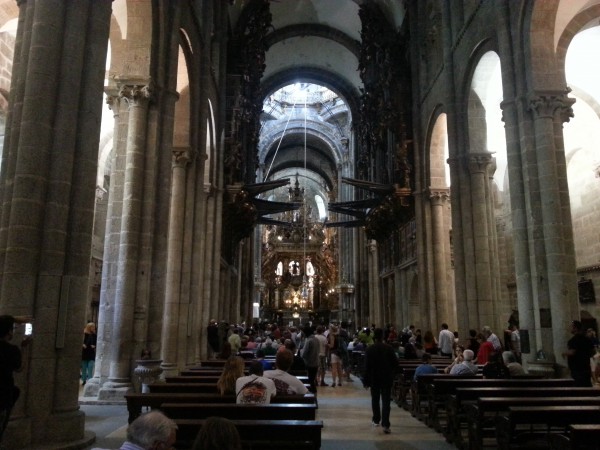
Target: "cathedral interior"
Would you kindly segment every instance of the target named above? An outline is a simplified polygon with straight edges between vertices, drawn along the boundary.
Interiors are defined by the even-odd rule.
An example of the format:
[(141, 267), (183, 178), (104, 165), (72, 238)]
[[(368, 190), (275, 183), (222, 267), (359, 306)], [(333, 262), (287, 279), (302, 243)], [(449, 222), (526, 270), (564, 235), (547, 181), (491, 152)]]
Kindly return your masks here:
[(600, 0), (186, 0), (27, 0), (0, 0), (0, 130), (3, 134), (0, 180), (0, 313), (33, 316), (33, 343), (26, 370), (16, 378), (23, 391), (7, 431), (16, 449), (39, 443), (81, 439), (84, 419), (77, 402), (82, 329), (88, 320), (98, 324), (98, 344), (94, 377), (85, 387), (85, 395), (102, 400), (120, 398), (131, 388), (133, 367), (143, 349), (150, 349), (168, 375), (207, 357), (206, 326), (211, 319), (233, 323), (323, 324), (347, 320), (353, 328), (374, 324), (414, 325), (437, 332), (444, 321), (461, 334), (488, 325), (499, 332), (515, 321), (528, 339), (524, 362), (533, 364), (540, 354), (561, 368), (572, 319), (596, 330), (599, 308), (593, 288), (600, 280), (600, 62), (593, 50), (600, 44)]

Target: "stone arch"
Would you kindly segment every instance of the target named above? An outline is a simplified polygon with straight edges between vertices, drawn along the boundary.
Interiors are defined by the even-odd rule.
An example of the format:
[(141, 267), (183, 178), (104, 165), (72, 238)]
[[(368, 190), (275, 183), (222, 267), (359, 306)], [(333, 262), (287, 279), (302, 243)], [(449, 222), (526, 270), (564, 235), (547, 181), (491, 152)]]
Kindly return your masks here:
[(426, 178), (426, 185), (435, 188), (446, 188), (450, 186), (450, 182), (447, 162), (448, 154), (447, 120), (446, 115), (442, 110), (440, 105), (436, 111), (436, 116), (432, 121), (426, 154), (427, 162), (425, 166), (428, 171), (428, 175)]

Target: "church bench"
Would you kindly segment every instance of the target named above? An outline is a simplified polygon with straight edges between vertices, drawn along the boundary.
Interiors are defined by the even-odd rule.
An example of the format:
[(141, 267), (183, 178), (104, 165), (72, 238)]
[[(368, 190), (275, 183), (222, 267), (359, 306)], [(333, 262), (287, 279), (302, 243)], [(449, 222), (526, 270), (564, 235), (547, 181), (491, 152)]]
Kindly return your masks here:
[(427, 386), (427, 394), (428, 414), (426, 424), (439, 432), (443, 432), (443, 427), (442, 420), (446, 418), (446, 412), (445, 408), (451, 395), (455, 394), (456, 390), (460, 388), (479, 387), (566, 387), (573, 386), (574, 381), (571, 379), (545, 379), (531, 378), (499, 379), (467, 378), (458, 376), (458, 378), (433, 378)]
[(170, 383), (155, 382), (147, 385), (150, 393), (159, 392), (165, 393), (168, 392), (173, 393), (177, 392), (186, 393), (219, 393), (216, 382), (210, 383)]
[[(198, 375), (194, 376), (190, 375), (181, 375), (179, 376), (173, 376), (165, 377), (165, 382), (168, 383), (216, 383), (220, 377), (220, 375), (216, 376), (212, 375), (208, 376), (204, 375)], [(305, 384), (308, 384), (308, 376), (295, 376)]]
[(432, 383), (436, 379), (476, 379), (477, 377), (481, 378), (481, 376), (469, 376), (451, 375), (443, 373), (439, 373), (437, 374), (428, 374), (419, 376), (418, 379), (411, 382), (410, 394), (411, 400), (411, 414), (418, 419), (421, 420), (425, 419), (426, 415), (423, 409), (423, 404), (427, 404), (427, 386)]
[(165, 377), (165, 382), (168, 383), (217, 383), (221, 375), (214, 375), (206, 376), (208, 375), (192, 376), (183, 376), (171, 376)]
[[(482, 448), (485, 437), (494, 437), (495, 419), (499, 414), (506, 414), (511, 406), (549, 406), (572, 405), (600, 405), (600, 390), (589, 388), (532, 388), (528, 389), (502, 390), (500, 392), (487, 394), (495, 397), (479, 397), (475, 403), (468, 403), (463, 405), (464, 413), (467, 422), (468, 438), (468, 448), (473, 449)], [(455, 436), (454, 443), (459, 447), (464, 447), (465, 441), (461, 440), (462, 435), (459, 437)], [(463, 424), (459, 422), (455, 431), (460, 430)], [(498, 395), (507, 395), (502, 398)]]
[(554, 434), (549, 436), (549, 440), (550, 448), (554, 450), (600, 450), (600, 424), (572, 424), (568, 426), (566, 434)]
[[(195, 368), (193, 369), (185, 369), (180, 371), (180, 376), (215, 376), (219, 377), (222, 374), (223, 370), (218, 368)], [(245, 373), (247, 376), (247, 369)]]
[[(414, 376), (417, 366), (411, 366), (406, 365), (401, 367), (401, 372), (395, 380), (393, 395), (394, 400), (398, 406), (403, 408), (408, 411), (412, 411), (412, 397), (410, 394)], [(438, 368), (438, 373), (443, 375), (443, 368)]]
[[(236, 400), (234, 395), (228, 395), (222, 396), (217, 393), (210, 394), (202, 393), (129, 393), (125, 395), (129, 417), (128, 422), (130, 423), (141, 414), (144, 407), (154, 409), (158, 409), (164, 403), (235, 403)], [(305, 404), (316, 404), (316, 397), (312, 394), (301, 395), (295, 394), (294, 395), (276, 396), (271, 399), (272, 404), (284, 403)]]
[(496, 430), (497, 448), (504, 450), (523, 448), (549, 448), (550, 433), (564, 433), (568, 426), (574, 424), (600, 424), (600, 405), (564, 405), (562, 406), (510, 406), (507, 414), (496, 417)]
[[(319, 420), (232, 420), (238, 431), (244, 449), (261, 449), (265, 448), (276, 449), (307, 449), (318, 450), (321, 446), (321, 433), (323, 426), (323, 422)], [(190, 449), (205, 420), (193, 419), (174, 419), (178, 427), (175, 447), (179, 450)]]
[(261, 419), (262, 420), (272, 420), (276, 419), (285, 420), (315, 420), (316, 414), (316, 404), (278, 403), (264, 405), (260, 404), (212, 403), (170, 403), (163, 403), (160, 408), (163, 413), (172, 419), (205, 419), (211, 416), (218, 416), (230, 419), (245, 420)]

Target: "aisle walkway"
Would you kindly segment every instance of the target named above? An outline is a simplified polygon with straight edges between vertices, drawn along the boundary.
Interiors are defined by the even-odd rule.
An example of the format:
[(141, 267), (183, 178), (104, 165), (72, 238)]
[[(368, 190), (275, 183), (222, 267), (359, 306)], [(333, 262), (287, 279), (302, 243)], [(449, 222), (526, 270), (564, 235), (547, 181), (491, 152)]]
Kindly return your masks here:
[[(323, 420), (324, 424), (322, 435), (322, 450), (411, 450), (416, 449), (439, 450), (454, 449), (455, 447), (445, 442), (444, 438), (402, 409), (392, 403), (391, 418), (391, 434), (385, 435), (380, 427), (371, 427), (370, 394), (363, 388), (361, 383), (355, 378), (355, 382), (346, 384), (341, 387), (323, 387), (319, 389), (319, 408), (316, 419)], [(117, 449), (125, 439), (127, 416), (126, 405), (82, 405), (81, 409), (86, 413), (86, 430), (96, 433), (97, 440), (89, 449), (96, 447), (111, 449)]]

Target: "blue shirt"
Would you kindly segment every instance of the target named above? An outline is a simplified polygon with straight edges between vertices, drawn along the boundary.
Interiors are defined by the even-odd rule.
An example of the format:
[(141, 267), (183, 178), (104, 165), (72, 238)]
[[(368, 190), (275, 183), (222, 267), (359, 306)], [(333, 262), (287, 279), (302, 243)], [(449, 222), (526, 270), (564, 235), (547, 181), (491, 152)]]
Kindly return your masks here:
[(414, 375), (414, 380), (416, 381), (418, 376), (428, 374), (436, 374), (438, 373), (438, 369), (434, 366), (430, 364), (422, 364), (416, 368)]

